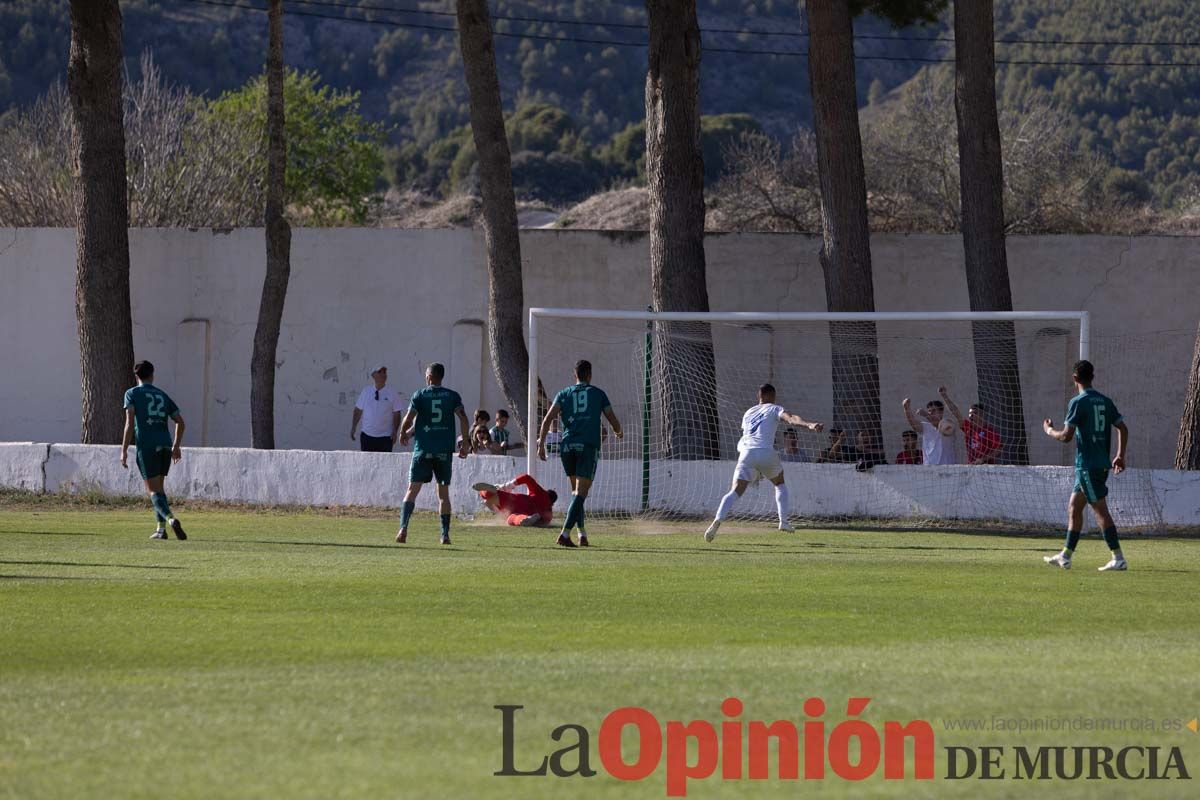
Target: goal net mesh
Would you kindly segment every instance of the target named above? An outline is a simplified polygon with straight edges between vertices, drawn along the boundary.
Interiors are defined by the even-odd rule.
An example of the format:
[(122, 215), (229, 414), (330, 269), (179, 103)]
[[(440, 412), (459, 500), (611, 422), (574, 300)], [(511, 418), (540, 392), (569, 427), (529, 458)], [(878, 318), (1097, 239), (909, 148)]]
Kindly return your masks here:
[[(1060, 425), (1073, 390), (1070, 371), (1079, 354), (1078, 320), (989, 323), (935, 320), (854, 323), (821, 321), (725, 322), (654, 322), (546, 316), (538, 318), (537, 374), (542, 387), (538, 418), (557, 390), (574, 382), (573, 366), (581, 358), (593, 362), (593, 383), (606, 392), (625, 432), (620, 441), (605, 427), (600, 462), (587, 504), (588, 513), (663, 518), (710, 517), (732, 480), (742, 417), (762, 383), (772, 384), (784, 409), (826, 426), (820, 433), (780, 423), (776, 443), (785, 471), (793, 525), (857, 519), (894, 519), (932, 527), (956, 520), (992, 521), (1024, 527), (1062, 528), (1073, 483), (1075, 443), (1062, 444), (1042, 434), (1044, 417)], [(1179, 365), (1160, 357), (1163, 334), (1091, 338), (1090, 360), (1096, 365), (1096, 388), (1112, 397), (1131, 430), (1127, 471), (1109, 477), (1109, 506), (1121, 528), (1150, 530), (1161, 527), (1162, 515), (1151, 486), (1151, 468), (1170, 468), (1174, 444), (1167, 426), (1151, 427), (1148, 419), (1183, 408)], [(908, 397), (914, 414), (939, 399), (942, 385), (964, 419), (977, 414), (965, 431), (949, 406), (942, 411), (953, 432), (942, 440), (955, 462), (946, 466), (898, 464), (911, 424), (901, 408)], [(733, 509), (733, 519), (775, 520), (774, 487), (763, 479), (751, 485)], [(535, 478), (564, 495), (569, 489), (555, 450), (553, 431), (548, 461), (535, 463)], [(917, 430), (916, 449), (931, 430)]]

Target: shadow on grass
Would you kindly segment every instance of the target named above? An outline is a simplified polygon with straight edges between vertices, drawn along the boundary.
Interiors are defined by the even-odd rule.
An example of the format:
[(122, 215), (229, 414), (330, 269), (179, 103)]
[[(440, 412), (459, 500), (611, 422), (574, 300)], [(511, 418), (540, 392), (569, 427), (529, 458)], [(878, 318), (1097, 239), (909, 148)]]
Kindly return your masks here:
[[(813, 549), (826, 549), (831, 554), (851, 552), (855, 550), (882, 550), (948, 552), (970, 551), (991, 552), (1023, 552), (1046, 553), (1046, 547), (981, 547), (971, 546), (883, 545), (857, 544), (844, 542), (832, 543), (817, 542), (755, 543), (739, 543), (735, 546), (697, 546), (687, 545), (673, 548), (614, 546), (593, 543), (589, 549), (607, 552), (649, 554), (696, 554), (703, 553), (755, 555), (763, 555), (768, 553), (783, 554), (803, 554)], [(524, 544), (493, 544), (489, 546), (500, 548), (536, 550), (565, 548), (557, 548), (551, 543), (543, 547)]]
[(183, 570), (188, 568), (181, 566), (117, 564), (56, 561), (34, 561), (12, 560), (0, 560), (0, 564), (13, 565), (48, 566), (93, 567), (99, 567), (133, 569)]
[(278, 540), (259, 540), (225, 539), (224, 542), (306, 547), (356, 548), (365, 549), (379, 549), (399, 552), (407, 549), (449, 551), (465, 551), (465, 548), (457, 547), (453, 545), (424, 545), (408, 543), (404, 544), (377, 544), (355, 543), (323, 542), (315, 541), (309, 542)]
[(96, 580), (77, 576), (57, 576), (0, 574), (0, 580), (62, 580), (66, 581), (71, 580)]
[(55, 531), (35, 531), (13, 530), (2, 530), (0, 533), (18, 535), (60, 536), (103, 536), (104, 534), (92, 532), (77, 532)]

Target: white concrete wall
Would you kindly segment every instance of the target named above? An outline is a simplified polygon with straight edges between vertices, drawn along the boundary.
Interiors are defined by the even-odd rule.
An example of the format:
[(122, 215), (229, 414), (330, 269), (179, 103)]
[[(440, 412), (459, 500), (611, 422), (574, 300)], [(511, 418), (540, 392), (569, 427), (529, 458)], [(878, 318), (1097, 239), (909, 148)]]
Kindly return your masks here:
[[(486, 278), (481, 234), (462, 230), (297, 229), (293, 234), (292, 273), (278, 354), (277, 443), (282, 448), (326, 450), (355, 447), (348, 437), (351, 408), (372, 364), (388, 363), (393, 385), (406, 394), (421, 385), (423, 364), (440, 359), (470, 410), (478, 404), (493, 410), (505, 404), (486, 364)], [(1134, 431), (1131, 462), (1142, 467), (1170, 466), (1200, 301), (1200, 241), (1184, 237), (1050, 237), (1010, 238), (1009, 261), (1016, 309), (1086, 309), (1092, 312), (1100, 386), (1115, 397)], [(176, 399), (189, 423), (188, 444), (243, 446), (249, 442), (249, 362), (265, 260), (262, 230), (209, 231), (141, 229), (131, 230), (132, 292), (136, 355), (159, 365), (158, 382)], [(79, 370), (74, 304), (74, 230), (3, 229), (0, 240), (0, 440), (75, 442), (79, 429)], [(649, 301), (647, 238), (641, 234), (531, 230), (521, 233), (527, 305), (641, 309)], [(711, 306), (716, 310), (822, 310), (825, 302), (816, 237), (765, 234), (711, 235), (706, 242)], [(875, 307), (885, 310), (960, 310), (968, 307), (961, 243), (956, 236), (874, 236)], [(949, 382), (961, 404), (973, 399), (976, 378), (968, 360), (952, 365), (914, 356), (902, 345), (884, 344), (882, 378), (888, 452), (904, 424), (898, 401), (907, 394), (919, 401), (932, 398), (939, 382)], [(1066, 369), (1074, 354), (1073, 336), (1040, 336), (1037, 329), (1024, 329), (1021, 357), (1027, 420), (1032, 428), (1043, 416), (1061, 418), (1069, 390)], [(816, 364), (828, 344), (819, 337), (773, 337), (781, 396), (819, 419), (830, 413), (828, 377)], [(582, 355), (592, 355), (600, 385), (628, 385), (613, 401), (626, 415), (637, 413), (636, 367), (625, 344), (610, 349), (593, 341), (565, 348), (561, 363), (540, 365), (548, 388), (569, 381), (569, 364)], [(749, 401), (745, 379), (722, 366), (722, 393), (734, 408)], [(1070, 452), (1033, 432), (1035, 462), (1065, 464)], [(763, 334), (738, 335), (726, 363), (753, 364), (737, 352), (762, 348)]]
[[(1064, 467), (877, 467), (867, 473), (857, 473), (851, 465), (786, 464), (793, 514), (807, 517), (866, 517), (923, 520), (939, 518), (1017, 521), (1052, 525), (1061, 523), (1074, 472)], [(188, 448), (184, 460), (172, 469), (167, 486), (172, 497), (264, 504), (314, 505), (399, 506), (406, 488), (410, 455), (328, 451), (266, 451), (236, 448)], [(117, 446), (0, 444), (0, 487), (52, 492), (97, 490), (115, 496), (140, 496), (145, 493), (136, 469), (120, 469)], [(1200, 472), (1133, 470), (1110, 479), (1110, 501), (1119, 525), (1126, 530), (1151, 532), (1161, 525), (1200, 527)], [(673, 462), (670, 474), (655, 472), (651, 484), (650, 509), (656, 513), (703, 517), (710, 513), (727, 485), (731, 462)], [(639, 512), (641, 501), (641, 465), (640, 461), (604, 461), (588, 507), (595, 512)], [(479, 500), (469, 486), (475, 482), (503, 483), (523, 471), (519, 460), (500, 456), (472, 456), (456, 462), (451, 498), (456, 511), (480, 512)], [(735, 514), (774, 517), (773, 490), (764, 482), (746, 492)], [(565, 493), (561, 472), (555, 463), (540, 465), (544, 484)], [(427, 486), (417, 505), (426, 510), (436, 508), (435, 492)]]

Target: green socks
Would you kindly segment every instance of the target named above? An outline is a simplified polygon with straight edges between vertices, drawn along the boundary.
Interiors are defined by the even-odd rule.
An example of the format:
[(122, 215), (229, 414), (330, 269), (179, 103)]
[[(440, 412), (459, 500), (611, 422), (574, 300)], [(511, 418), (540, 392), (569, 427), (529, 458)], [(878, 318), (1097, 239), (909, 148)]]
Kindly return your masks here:
[(583, 516), (583, 512), (584, 498), (578, 495), (573, 495), (569, 505), (563, 529), (564, 534), (568, 532), (581, 523)]
[(173, 516), (168, 503), (167, 497), (165, 493), (154, 493), (151, 497), (151, 501), (157, 516), (162, 521), (171, 520)]

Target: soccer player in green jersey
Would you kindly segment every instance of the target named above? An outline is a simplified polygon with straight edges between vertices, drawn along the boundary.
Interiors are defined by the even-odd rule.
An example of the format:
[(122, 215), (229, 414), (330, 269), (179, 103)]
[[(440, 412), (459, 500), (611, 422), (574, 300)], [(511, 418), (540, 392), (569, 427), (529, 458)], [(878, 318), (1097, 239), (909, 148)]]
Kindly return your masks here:
[(579, 528), (579, 546), (589, 546), (584, 524), (584, 504), (595, 476), (601, 442), (601, 416), (606, 418), (618, 440), (623, 437), (622, 428), (605, 393), (591, 384), (592, 367), (589, 361), (581, 360), (575, 366), (576, 384), (560, 390), (542, 421), (537, 441), (537, 452), (539, 459), (546, 461), (546, 438), (554, 421), (561, 416), (564, 429), (559, 446), (560, 457), (573, 494), (557, 544), (566, 547), (576, 547), (570, 536), (573, 527)]
[[(1084, 507), (1090, 505), (1113, 557), (1099, 571), (1123, 571), (1128, 567), (1121, 550), (1116, 528), (1105, 499), (1108, 493), (1106, 482), (1110, 466), (1114, 475), (1124, 471), (1128, 430), (1113, 401), (1092, 388), (1095, 367), (1088, 361), (1082, 360), (1074, 363), (1073, 380), (1079, 392), (1069, 403), (1065, 423), (1061, 429), (1055, 429), (1051, 419), (1044, 420), (1043, 429), (1047, 435), (1062, 442), (1076, 441), (1076, 481), (1069, 503), (1069, 521), (1064, 549), (1057, 555), (1043, 557), (1046, 563), (1068, 570), (1082, 529)], [(1117, 431), (1117, 455), (1109, 462), (1112, 429)]]
[[(172, 513), (164, 489), (164, 481), (172, 464), (181, 461), (181, 443), (185, 425), (177, 406), (165, 392), (153, 385), (154, 367), (148, 360), (135, 364), (134, 371), (138, 384), (125, 392), (123, 404), (126, 417), (120, 459), (121, 468), (127, 468), (128, 448), (135, 442), (136, 462), (152, 502), (157, 522), (155, 533), (149, 538), (160, 540), (167, 538), (164, 525), (169, 525), (179, 541), (187, 538), (182, 526)], [(173, 440), (166, 425), (169, 418), (175, 423)]]
[(431, 363), (426, 371), (426, 386), (413, 393), (408, 410), (400, 426), (402, 445), (406, 445), (410, 437), (414, 439), (408, 489), (403, 503), (401, 525), (396, 537), (396, 543), (405, 543), (410, 519), (415, 507), (415, 502), (423, 486), (436, 478), (441, 520), (441, 544), (451, 544), (449, 535), (451, 509), (449, 492), (452, 473), (452, 460), (456, 445), (454, 418), (459, 420), (462, 438), (457, 445), (458, 457), (466, 458), (470, 442), (467, 417), (459, 394), (441, 385), (446, 370), (441, 363)]

